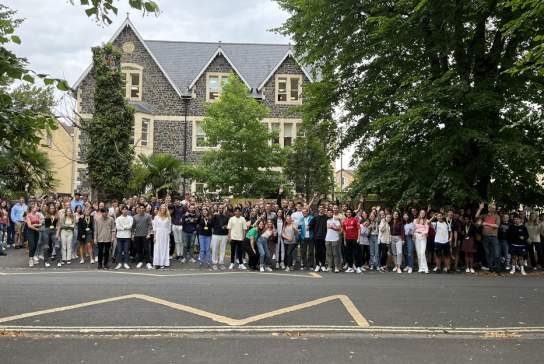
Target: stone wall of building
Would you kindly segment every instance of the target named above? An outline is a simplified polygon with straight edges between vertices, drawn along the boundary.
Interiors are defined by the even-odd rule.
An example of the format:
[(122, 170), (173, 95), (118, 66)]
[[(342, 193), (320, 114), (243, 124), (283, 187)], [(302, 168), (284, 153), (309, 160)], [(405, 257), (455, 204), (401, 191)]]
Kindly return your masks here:
[[(158, 119), (154, 121), (154, 138), (153, 142), (154, 148), (154, 153), (169, 153), (183, 160), (184, 142), (184, 122), (180, 121), (162, 120)], [(188, 162), (194, 164), (199, 162), (203, 153), (192, 151), (192, 123), (190, 120), (187, 125), (187, 153), (186, 157)]]

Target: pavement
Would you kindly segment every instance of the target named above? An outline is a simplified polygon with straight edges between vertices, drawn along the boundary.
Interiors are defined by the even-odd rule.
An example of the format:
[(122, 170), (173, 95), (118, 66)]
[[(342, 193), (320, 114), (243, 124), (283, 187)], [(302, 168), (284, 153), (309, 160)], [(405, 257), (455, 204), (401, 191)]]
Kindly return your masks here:
[(9, 250), (9, 257), (0, 257), (0, 363), (25, 363), (39, 360), (46, 363), (100, 363), (119, 362), (144, 363), (208, 363), (212, 361), (274, 363), (287, 360), (297, 363), (326, 363), (348, 361), (391, 363), (414, 363), (429, 362), (456, 363), (470, 361), (481, 363), (504, 361), (528, 362), (541, 360), (544, 337), (544, 316), (541, 311), (544, 300), (544, 278), (537, 274), (528, 276), (444, 274), (402, 274), (373, 272), (360, 275), (343, 273), (281, 272), (266, 273), (233, 271), (215, 272), (188, 264), (175, 263), (171, 269), (150, 271), (141, 269), (98, 271), (94, 265), (76, 263), (60, 268), (26, 267), (27, 261), (22, 250)]

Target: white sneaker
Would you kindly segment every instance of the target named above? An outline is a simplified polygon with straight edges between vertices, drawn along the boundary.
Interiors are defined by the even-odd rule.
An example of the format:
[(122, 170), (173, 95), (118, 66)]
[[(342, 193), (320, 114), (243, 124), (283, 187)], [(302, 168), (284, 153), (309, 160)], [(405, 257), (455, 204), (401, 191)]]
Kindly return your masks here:
[(361, 274), (362, 272), (361, 268), (359, 267), (357, 267), (355, 271), (357, 274)]
[(238, 268), (241, 270), (247, 270), (246, 266), (243, 264), (239, 264)]
[(300, 271), (304, 271), (306, 269), (303, 267), (304, 266), (300, 267)]
[(61, 261), (60, 263), (59, 261), (57, 264), (57, 267), (61, 267), (62, 265)]
[(36, 256), (35, 256), (31, 259), (33, 259), (34, 264), (38, 264), (39, 262), (39, 258)]
[(346, 263), (345, 265), (344, 263), (343, 270), (347, 270), (348, 268), (348, 264)]
[(289, 272), (290, 271), (289, 267), (286, 267), (285, 270), (285, 272)]
[(396, 271), (398, 274), (402, 274), (402, 271), (400, 267), (399, 268), (398, 267)]
[(190, 261), (191, 263), (195, 263), (197, 261), (193, 258), (191, 258)]
[(272, 272), (273, 271), (270, 267), (266, 267), (266, 269), (264, 269), (268, 272)]
[(49, 262), (45, 262), (45, 264), (44, 264), (46, 268), (49, 267), (50, 267), (50, 263)]
[(137, 269), (138, 267), (138, 269), (142, 267), (143, 266), (143, 262), (139, 262), (136, 266)]
[(272, 260), (276, 260), (276, 256), (275, 253), (272, 257)]
[(408, 272), (409, 267), (405, 267), (403, 270), (404, 272)]
[(465, 271), (466, 273), (470, 273), (470, 269), (468, 266)]
[(43, 255), (39, 255), (38, 258), (40, 260), (44, 260), (44, 256)]
[(516, 271), (515, 266), (512, 266), (511, 271), (510, 269), (510, 274), (513, 274), (511, 275), (515, 274), (515, 269)]
[(321, 268), (319, 265), (316, 265), (315, 270), (314, 268), (314, 272), (319, 272)]
[(84, 264), (84, 259), (82, 259), (84, 258), (80, 259), (80, 264)]
[(34, 260), (35, 259), (31, 258), (29, 260), (29, 267), (33, 267), (34, 265)]
[(153, 269), (153, 266), (149, 263), (147, 263), (146, 266), (147, 269), (149, 270)]
[(522, 265), (520, 270), (522, 275), (524, 275), (524, 276), (528, 274), (525, 272), (524, 265), (523, 267)]
[(123, 266), (125, 269), (130, 269), (130, 266), (126, 263), (124, 263)]
[(98, 260), (91, 258), (90, 261), (91, 264), (96, 264), (94, 263)]
[(413, 269), (409, 267), (407, 271), (408, 274), (411, 274), (413, 271)]
[(71, 260), (69, 260), (65, 263), (69, 265), (71, 264)]
[(347, 273), (354, 273), (354, 272), (353, 268), (349, 267), (344, 271)]
[(115, 270), (120, 270), (118, 269), (122, 268), (122, 264), (120, 262), (115, 268)]
[(434, 272), (438, 272), (438, 267), (434, 267), (432, 271)]
[(260, 267), (260, 272), (265, 272), (265, 270), (263, 266)]
[(329, 271), (327, 267), (323, 266), (321, 268), (322, 273), (323, 272), (328, 272)]
[(280, 264), (278, 263), (276, 263), (276, 269), (280, 269)]
[(335, 268), (334, 271), (334, 273), (339, 273), (340, 272), (338, 268)]
[(228, 268), (230, 270), (234, 269), (234, 263), (231, 263)]
[(282, 261), (282, 263), (280, 263), (280, 269), (285, 269), (285, 265)]
[(470, 268), (470, 273), (475, 274), (476, 273), (474, 269), (472, 268)]

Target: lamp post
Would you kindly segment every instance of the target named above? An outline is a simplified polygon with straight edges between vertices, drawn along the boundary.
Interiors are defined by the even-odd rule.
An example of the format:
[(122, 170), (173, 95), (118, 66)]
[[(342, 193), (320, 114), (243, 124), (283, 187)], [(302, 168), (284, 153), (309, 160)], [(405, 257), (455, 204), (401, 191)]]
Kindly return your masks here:
[[(182, 99), (184, 103), (184, 133), (183, 140), (184, 138), (183, 147), (183, 161), (185, 165), (187, 161), (187, 143), (188, 123), (187, 119), (189, 102), (192, 98), (191, 95), (182, 95)], [(186, 188), (186, 179), (184, 175), (183, 177), (183, 187), (182, 185), (183, 198), (185, 198)]]

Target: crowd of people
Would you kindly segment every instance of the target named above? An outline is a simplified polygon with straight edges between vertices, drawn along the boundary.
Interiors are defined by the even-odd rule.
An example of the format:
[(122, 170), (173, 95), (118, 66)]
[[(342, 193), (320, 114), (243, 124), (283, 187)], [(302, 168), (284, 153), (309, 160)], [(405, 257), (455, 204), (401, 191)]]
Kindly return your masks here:
[[(134, 196), (118, 201), (105, 202), (91, 201), (77, 193), (73, 197), (30, 199), (20, 198), (14, 202), (0, 199), (0, 255), (6, 256), (8, 249), (28, 249), (28, 266), (42, 265), (46, 267), (68, 265), (74, 262), (96, 264), (99, 269), (109, 269), (110, 255), (115, 269), (145, 268), (150, 269), (163, 269), (174, 264), (197, 263), (202, 267), (215, 270), (252, 269), (261, 271), (284, 270), (359, 273), (370, 271), (403, 273), (456, 272), (475, 273), (480, 270), (498, 273), (505, 272), (526, 274), (527, 270), (538, 270), (544, 268), (544, 214), (498, 211), (494, 203), (481, 204), (475, 213), (468, 209), (409, 209), (402, 211), (366, 205), (364, 199), (352, 206), (331, 201), (316, 195), (310, 200), (285, 198), (281, 187), (276, 201), (257, 200), (234, 204), (228, 198), (220, 202), (202, 201), (191, 195), (165, 198)], [(230, 257), (225, 253), (230, 245)]]

